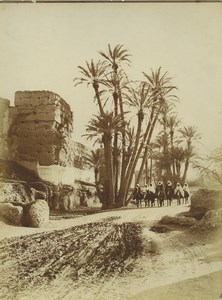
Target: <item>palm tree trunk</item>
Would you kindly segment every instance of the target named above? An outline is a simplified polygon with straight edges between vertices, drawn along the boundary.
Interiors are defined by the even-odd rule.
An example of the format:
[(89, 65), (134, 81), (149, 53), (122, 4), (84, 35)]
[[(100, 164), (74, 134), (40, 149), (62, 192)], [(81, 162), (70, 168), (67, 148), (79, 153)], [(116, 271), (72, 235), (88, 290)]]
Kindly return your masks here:
[(117, 89), (118, 89), (119, 103), (120, 112), (123, 124), (124, 124), (124, 128), (122, 131), (122, 153), (121, 162), (120, 179), (120, 190), (118, 200), (118, 202), (121, 202), (122, 196), (120, 196), (121, 192), (121, 186), (124, 186), (125, 184), (125, 177), (127, 164), (126, 155), (126, 128), (124, 115), (123, 102), (121, 91), (119, 86), (118, 84)]
[(179, 182), (180, 180), (180, 175), (181, 167), (181, 163), (178, 161), (176, 161), (176, 174), (177, 172), (176, 177), (176, 182)]
[[(115, 192), (114, 198), (114, 202), (117, 202), (118, 184), (118, 132), (115, 132), (114, 136), (113, 151), (113, 163), (114, 181), (115, 179), (114, 186), (114, 194)], [(118, 96), (117, 92), (115, 92), (113, 93), (114, 107), (114, 111), (116, 117), (118, 114)]]
[[(148, 135), (146, 139), (146, 145), (143, 157), (140, 168), (139, 173), (136, 180), (135, 185), (138, 183), (141, 177), (144, 167), (146, 158), (148, 154), (149, 146), (153, 131), (155, 127), (156, 123), (158, 119), (158, 114), (159, 116), (160, 109), (159, 109), (156, 114), (154, 118), (153, 117), (153, 122), (149, 122), (148, 127), (147, 135)], [(133, 171), (131, 174), (130, 180), (130, 184), (131, 184), (133, 176), (135, 169), (135, 167)], [(131, 196), (126, 200), (126, 204), (128, 204), (131, 199)], [(141, 150), (142, 152), (142, 148), (145, 146), (143, 145), (142, 144)], [(137, 160), (138, 162), (138, 159)]]
[(105, 208), (113, 208), (114, 200), (114, 187), (113, 172), (113, 168), (112, 149), (112, 141), (111, 136), (105, 136), (105, 134), (103, 139), (104, 143), (104, 147), (105, 165), (105, 170), (106, 174), (105, 187), (104, 197), (107, 197), (107, 199), (104, 199), (106, 204), (104, 207)]
[(183, 186), (186, 180), (188, 170), (189, 166), (189, 158), (187, 158), (185, 162), (185, 166), (184, 171), (182, 178), (182, 184)]
[[(137, 164), (143, 148), (144, 148), (144, 143), (142, 142), (141, 141), (140, 146), (137, 146), (137, 152), (136, 156), (132, 165), (128, 165), (129, 171), (130, 169), (129, 175), (125, 177), (125, 184), (124, 188), (125, 188), (123, 195), (123, 200), (125, 205), (127, 205), (129, 201), (127, 199), (135, 171), (136, 166)], [(145, 132), (144, 136), (144, 140), (146, 140), (148, 135), (149, 135), (150, 130), (152, 127), (153, 120), (155, 119), (154, 115), (155, 111), (155, 107), (153, 107), (151, 112), (150, 119)]]
[(103, 202), (103, 198), (101, 192), (99, 188), (98, 175), (99, 172), (96, 168), (94, 171), (95, 181), (96, 191), (99, 199), (101, 203)]
[(137, 154), (136, 154), (138, 149), (140, 136), (141, 135), (142, 121), (142, 120), (139, 115), (138, 118), (138, 123), (136, 137), (133, 152), (128, 163), (128, 167), (126, 171), (125, 172), (125, 176), (121, 178), (122, 180), (120, 190), (120, 197), (119, 205), (123, 206), (124, 205), (125, 205), (126, 198), (128, 194), (130, 187), (130, 183), (131, 185), (132, 178), (131, 174), (133, 174), (135, 169), (136, 163)]
[(96, 97), (99, 108), (100, 114), (103, 115), (104, 115), (104, 112), (100, 97), (99, 90), (99, 84), (94, 82), (93, 85), (93, 86), (95, 93), (95, 97)]
[(174, 132), (172, 129), (170, 132), (171, 148), (172, 163), (173, 171), (173, 183), (175, 187), (176, 181), (176, 177), (175, 179), (176, 174), (175, 165), (174, 156), (172, 155), (174, 155), (173, 151), (174, 149), (174, 145), (173, 140)]
[(149, 180), (151, 184), (152, 182), (152, 166), (153, 168), (152, 163), (153, 163), (152, 159), (152, 155), (151, 153), (150, 162), (150, 180)]

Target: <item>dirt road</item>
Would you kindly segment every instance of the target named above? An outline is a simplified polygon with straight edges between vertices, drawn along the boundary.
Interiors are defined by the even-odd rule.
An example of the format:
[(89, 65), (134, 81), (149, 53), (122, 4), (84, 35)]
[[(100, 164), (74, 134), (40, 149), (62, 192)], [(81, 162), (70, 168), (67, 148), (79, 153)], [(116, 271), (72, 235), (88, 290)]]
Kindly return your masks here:
[[(102, 299), (106, 300), (113, 299), (178, 299), (218, 299), (222, 291), (219, 282), (222, 272), (221, 241), (214, 235), (196, 235), (185, 230), (175, 230), (160, 234), (150, 231), (150, 227), (164, 215), (174, 215), (180, 212), (188, 210), (188, 206), (173, 206), (173, 207), (129, 209), (122, 209), (65, 220), (56, 220), (50, 221), (46, 229), (18, 228), (6, 225), (2, 225), (0, 248), (0, 280), (1, 286), (0, 299), (16, 299), (20, 300), (45, 299)], [(212, 288), (207, 290), (206, 286), (210, 284)]]

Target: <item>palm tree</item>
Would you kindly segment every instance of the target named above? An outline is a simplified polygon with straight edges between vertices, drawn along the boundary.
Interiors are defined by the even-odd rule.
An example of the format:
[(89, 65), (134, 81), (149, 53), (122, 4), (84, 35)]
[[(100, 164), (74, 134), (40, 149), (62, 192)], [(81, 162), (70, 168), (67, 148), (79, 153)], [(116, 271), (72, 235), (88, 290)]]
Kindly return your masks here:
[(80, 77), (74, 78), (75, 86), (82, 84), (92, 85), (95, 93), (95, 98), (99, 107), (100, 115), (104, 114), (104, 111), (101, 99), (101, 93), (99, 90), (99, 84), (104, 83), (104, 76), (107, 69), (106, 64), (105, 66), (104, 62), (98, 61), (96, 64), (92, 59), (90, 64), (87, 60), (86, 63), (86, 68), (82, 67), (83, 66), (78, 66), (83, 77)]
[[(107, 52), (99, 51), (99, 53), (105, 60), (106, 65), (111, 68), (111, 72), (109, 72), (107, 76), (106, 85), (112, 92), (114, 107), (115, 116), (117, 116), (120, 110), (122, 118), (123, 124), (125, 124), (123, 104), (122, 92), (125, 87), (127, 83), (125, 74), (122, 70), (122, 63), (130, 63), (129, 57), (130, 57), (127, 49), (123, 49), (123, 45), (118, 45), (113, 48), (112, 49), (109, 43)], [(117, 197), (118, 185), (118, 177), (119, 163), (118, 156), (120, 152), (118, 144), (118, 132), (116, 132), (114, 136), (113, 148), (114, 164), (115, 186), (115, 201)], [(122, 162), (121, 175), (125, 168), (124, 164), (125, 160), (125, 145), (126, 141), (125, 130), (122, 130)]]
[(167, 120), (167, 127), (169, 131), (170, 139), (171, 155), (172, 161), (171, 159), (172, 164), (173, 174), (173, 181), (174, 185), (175, 185), (177, 181), (176, 178), (176, 170), (174, 158), (173, 159), (172, 153), (174, 149), (174, 136), (176, 128), (179, 126), (180, 122), (180, 120), (178, 120), (176, 115), (171, 115)]
[(101, 55), (105, 58), (112, 68), (115, 74), (120, 66), (121, 68), (121, 63), (123, 62), (127, 62), (130, 63), (129, 57), (131, 56), (126, 49), (123, 49), (123, 45), (118, 45), (116, 46), (112, 49), (109, 43), (108, 46), (108, 50), (106, 53), (102, 51), (99, 51), (100, 55)]
[(134, 173), (135, 168), (139, 157), (138, 150), (142, 135), (142, 126), (146, 111), (148, 109), (152, 106), (153, 102), (150, 98), (150, 89), (144, 83), (140, 83), (136, 88), (128, 87), (128, 93), (124, 94), (127, 104), (135, 109), (136, 109), (137, 121), (137, 130), (135, 136), (135, 141), (133, 144), (132, 152), (130, 158), (127, 163), (124, 167), (121, 178), (119, 198), (125, 199), (130, 187)]
[(186, 157), (184, 148), (179, 146), (175, 146), (171, 152), (171, 156), (173, 161), (174, 161), (175, 169), (175, 182), (180, 182), (181, 180), (181, 167), (184, 162)]
[[(158, 68), (155, 72), (151, 69), (151, 76), (143, 72), (146, 79), (147, 80), (143, 82), (150, 88), (150, 94), (151, 92), (150, 99), (152, 100), (153, 104), (151, 108), (150, 118), (144, 135), (144, 139), (145, 143), (139, 147), (141, 147), (141, 151), (145, 145), (145, 150), (139, 172), (136, 182), (137, 185), (141, 177), (145, 164), (149, 149), (149, 147), (153, 133), (154, 127), (155, 129), (156, 124), (159, 120), (158, 119), (159, 115), (164, 107), (165, 103), (169, 101), (173, 101), (179, 98), (170, 92), (178, 88), (170, 84), (172, 79), (168, 77), (168, 73), (166, 71), (162, 76), (161, 72), (161, 68)], [(130, 200), (128, 198), (127, 202)]]
[(168, 180), (171, 179), (171, 174), (169, 171), (170, 166), (171, 162), (170, 155), (169, 151), (166, 151), (166, 149), (168, 149), (169, 140), (167, 135), (164, 131), (163, 133), (161, 132), (156, 138), (154, 142), (152, 143), (153, 145), (153, 149), (159, 150), (157, 151), (159, 152), (156, 151), (155, 159), (155, 163), (156, 169), (160, 179), (161, 178), (162, 178), (164, 172), (164, 178), (165, 176)]
[[(135, 169), (142, 152), (144, 151), (141, 167), (138, 178), (144, 167), (154, 129), (158, 121), (161, 110), (167, 101), (176, 97), (170, 93), (177, 87), (171, 85), (171, 79), (167, 73), (161, 74), (161, 67), (150, 75), (144, 74), (145, 80), (135, 88), (131, 87), (128, 79), (122, 68), (122, 63), (130, 63), (128, 51), (120, 44), (113, 48), (109, 44), (107, 53), (101, 51), (99, 52), (105, 61), (94, 63), (92, 59), (90, 63), (86, 62), (86, 67), (79, 67), (80, 71), (83, 76), (75, 79), (76, 84), (85, 83), (93, 87), (95, 94), (95, 99), (99, 108), (99, 115), (93, 117), (86, 128), (88, 138), (102, 138), (104, 149), (105, 172), (104, 195), (103, 201), (104, 207), (112, 207), (116, 198), (118, 177), (118, 162), (117, 157), (120, 149), (121, 163), (121, 171), (119, 193), (119, 206), (125, 205)], [(126, 118), (126, 101), (128, 106), (132, 106), (136, 109), (137, 121), (137, 125), (135, 130), (128, 130), (132, 126), (132, 122), (125, 122)], [(110, 99), (108, 95), (106, 103), (101, 96), (107, 93), (112, 96), (112, 101), (114, 108), (113, 113), (107, 113), (105, 110)], [(142, 126), (147, 118), (147, 122), (143, 131)], [(124, 88), (128, 89), (124, 94)]]
[(104, 112), (104, 114), (95, 116), (90, 121), (86, 128), (87, 134), (85, 134), (87, 137), (89, 139), (101, 137), (102, 138), (102, 142), (104, 146), (104, 151), (105, 173), (104, 193), (103, 204), (103, 208), (109, 207), (113, 207), (114, 197), (114, 189), (113, 166), (113, 160), (112, 143), (112, 139), (113, 135), (117, 132), (121, 132), (124, 127), (122, 120), (121, 115), (114, 116), (113, 112), (109, 113), (110, 112)]
[(192, 144), (193, 141), (198, 141), (196, 140), (200, 139), (200, 135), (198, 132), (196, 127), (195, 126), (191, 126), (185, 127), (184, 125), (184, 127), (178, 130), (181, 135), (183, 141), (184, 139), (186, 144), (185, 152), (186, 156), (185, 163), (184, 171), (182, 179), (182, 184), (184, 184), (186, 180), (188, 170), (191, 159), (195, 156), (196, 152), (193, 145)]
[[(105, 86), (110, 94), (110, 91), (113, 97), (114, 111), (114, 115), (117, 116), (119, 112), (118, 99), (122, 99), (122, 95), (122, 91), (127, 88), (127, 83), (128, 83), (124, 75), (121, 71), (117, 71), (119, 72), (115, 75), (114, 72), (109, 73), (106, 77), (106, 81), (104, 83)], [(122, 147), (122, 152), (121, 151), (119, 144), (119, 140), (120, 136), (118, 132), (117, 131), (114, 135), (113, 148), (113, 165), (114, 169), (115, 185), (115, 202), (117, 198), (118, 187), (119, 165), (120, 161), (119, 158), (121, 157), (121, 153), (124, 153), (123, 157), (122, 158), (122, 163), (125, 158), (125, 152)], [(122, 138), (121, 140), (123, 146), (126, 142), (125, 130), (122, 130)], [(125, 124), (124, 116), (124, 112), (122, 115), (121, 113), (123, 123)], [(117, 87), (118, 85), (118, 89), (121, 93), (117, 91)], [(122, 164), (122, 168), (123, 170), (123, 163)], [(125, 145), (124, 147), (125, 150)], [(121, 171), (122, 174), (122, 170)]]
[(95, 184), (97, 184), (99, 181), (99, 172), (100, 168), (104, 163), (104, 157), (102, 151), (102, 149), (98, 148), (95, 151), (93, 150), (90, 151), (90, 153), (86, 153), (84, 157), (85, 161), (94, 169), (95, 180)]
[(86, 153), (84, 157), (85, 161), (94, 169), (95, 183), (97, 194), (101, 202), (102, 202), (102, 194), (100, 189), (99, 174), (101, 168), (104, 164), (104, 157), (102, 151), (103, 150), (99, 148), (94, 151), (92, 149), (90, 153)]

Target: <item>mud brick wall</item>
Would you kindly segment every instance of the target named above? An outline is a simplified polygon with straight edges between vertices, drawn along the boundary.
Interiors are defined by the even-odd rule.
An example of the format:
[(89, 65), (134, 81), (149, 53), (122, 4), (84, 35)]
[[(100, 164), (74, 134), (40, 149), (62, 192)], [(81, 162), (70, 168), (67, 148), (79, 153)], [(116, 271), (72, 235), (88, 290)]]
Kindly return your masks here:
[(10, 101), (6, 99), (2, 98), (0, 98), (0, 159), (4, 159), (7, 157), (8, 151), (8, 147), (7, 142), (8, 138), (9, 122), (9, 109)]
[(77, 168), (87, 170), (85, 169), (90, 169), (90, 165), (89, 164), (85, 158), (86, 156), (90, 155), (91, 151), (92, 150), (88, 147), (87, 147), (81, 143), (77, 142), (73, 142), (72, 149), (73, 149), (72, 152), (74, 154), (73, 159), (73, 166)]
[(57, 94), (47, 91), (19, 91), (15, 93), (15, 112), (13, 122), (10, 129), (11, 146), (16, 154), (16, 159), (33, 160), (38, 161), (40, 165), (44, 165), (46, 166), (54, 164), (64, 166), (68, 166), (72, 164), (69, 153), (71, 145), (71, 136), (73, 129), (73, 115), (68, 104)]

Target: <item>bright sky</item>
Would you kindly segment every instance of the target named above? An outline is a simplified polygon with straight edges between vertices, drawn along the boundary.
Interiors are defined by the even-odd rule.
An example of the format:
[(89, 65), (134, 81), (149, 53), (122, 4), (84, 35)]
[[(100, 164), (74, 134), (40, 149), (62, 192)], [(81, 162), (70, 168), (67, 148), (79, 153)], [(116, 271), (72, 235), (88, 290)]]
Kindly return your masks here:
[(112, 46), (123, 44), (132, 55), (132, 66), (130, 72), (134, 79), (142, 79), (142, 71), (149, 73), (151, 68), (155, 69), (161, 66), (163, 71), (168, 71), (173, 78), (173, 83), (179, 88), (178, 95), (181, 101), (178, 105), (178, 112), (185, 125), (193, 125), (197, 126), (202, 135), (203, 151), (210, 150), (222, 144), (221, 132), (222, 122), (221, 112), (222, 108), (222, 6), (218, 3), (116, 3), (106, 4), (102, 3), (50, 4), (36, 4), (0, 4), (0, 97), (6, 98), (14, 102), (14, 93), (18, 90), (50, 90), (58, 94), (69, 103), (74, 113), (74, 136), (75, 140), (85, 143), (85, 139), (81, 137), (85, 130), (85, 126), (96, 109), (92, 99), (93, 94), (90, 89), (82, 85), (74, 88), (73, 78), (79, 75), (77, 66), (86, 64), (84, 60), (97, 59), (99, 50), (106, 50), (109, 42)]

